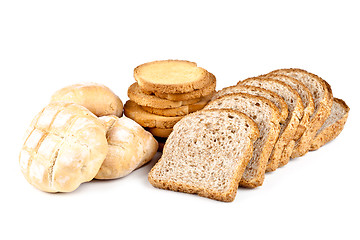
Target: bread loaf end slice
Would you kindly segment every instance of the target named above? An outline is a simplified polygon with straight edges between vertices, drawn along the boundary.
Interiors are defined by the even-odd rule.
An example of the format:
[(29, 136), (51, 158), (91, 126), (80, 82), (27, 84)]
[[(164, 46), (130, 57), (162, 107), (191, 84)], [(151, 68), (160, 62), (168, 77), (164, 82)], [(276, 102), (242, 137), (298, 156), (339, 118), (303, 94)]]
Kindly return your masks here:
[(337, 137), (343, 129), (347, 120), (350, 109), (344, 101), (338, 98), (334, 98), (330, 116), (326, 120), (322, 127), (318, 131), (316, 136), (312, 142), (310, 150), (316, 150)]
[(239, 112), (230, 110), (203, 110), (188, 115), (175, 125), (173, 131), (168, 138), (163, 149), (163, 155), (150, 172), (148, 176), (149, 181), (154, 187), (170, 190), (197, 194), (201, 196), (226, 202), (233, 201), (236, 195), (239, 182), (247, 164), (252, 156), (253, 148), (253, 142), (258, 138), (259, 134), (257, 126), (248, 116)]

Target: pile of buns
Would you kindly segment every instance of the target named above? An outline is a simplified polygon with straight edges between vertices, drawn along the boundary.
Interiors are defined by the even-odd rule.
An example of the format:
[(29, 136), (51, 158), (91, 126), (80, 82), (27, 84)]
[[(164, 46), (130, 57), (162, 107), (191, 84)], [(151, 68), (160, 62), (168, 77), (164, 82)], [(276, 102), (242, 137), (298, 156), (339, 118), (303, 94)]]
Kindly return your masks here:
[(215, 76), (206, 70), (198, 66), (193, 62), (177, 60), (167, 60), (163, 61), (156, 61), (143, 64), (134, 69), (134, 77), (136, 82), (129, 87), (128, 92), (129, 101), (127, 101), (124, 107), (124, 114), (135, 121), (156, 136), (161, 147), (172, 131), (175, 124), (187, 114), (200, 110), (207, 104), (215, 91), (216, 85), (216, 80)]
[(54, 93), (49, 104), (40, 111), (35, 117), (26, 132), (19, 158), (21, 170), (28, 182), (40, 190), (48, 192), (70, 192), (78, 188), (81, 183), (90, 181), (94, 178), (99, 179), (114, 179), (123, 177), (152, 159), (159, 145), (152, 135), (135, 122), (127, 117), (121, 117), (123, 110), (123, 105), (120, 99), (108, 88), (103, 85), (92, 83), (87, 84), (78, 84), (66, 87)]
[(324, 80), (316, 75), (300, 69), (279, 69), (263, 75), (246, 79), (237, 83), (237, 85), (225, 88), (217, 92), (203, 110), (189, 115), (182, 119), (173, 127), (173, 131), (168, 138), (164, 147), (162, 156), (150, 172), (148, 177), (151, 184), (156, 187), (171, 190), (197, 194), (201, 196), (223, 201), (234, 201), (238, 186), (250, 188), (254, 188), (262, 185), (265, 178), (265, 173), (286, 165), (290, 159), (305, 155), (310, 150), (315, 150), (335, 138), (343, 129), (350, 109), (343, 100), (333, 97), (332, 90), (329, 84)]

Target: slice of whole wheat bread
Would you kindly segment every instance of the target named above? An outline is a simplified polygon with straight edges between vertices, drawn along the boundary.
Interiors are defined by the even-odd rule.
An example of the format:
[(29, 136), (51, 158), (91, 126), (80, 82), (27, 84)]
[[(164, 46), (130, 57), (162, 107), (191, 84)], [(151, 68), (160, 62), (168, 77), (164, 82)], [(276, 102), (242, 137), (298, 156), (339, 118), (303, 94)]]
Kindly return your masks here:
[[(280, 124), (281, 128), (280, 134), (278, 139), (275, 145), (269, 161), (277, 163), (279, 167), (286, 165), (290, 158), (285, 156), (283, 153), (286, 146), (290, 146), (295, 145), (291, 142), (295, 142), (294, 137), (295, 134), (299, 125), (300, 120), (303, 115), (303, 105), (300, 97), (298, 93), (288, 85), (280, 81), (268, 78), (260, 78), (256, 77), (254, 78), (250, 78), (240, 82), (237, 84), (244, 85), (249, 85), (259, 87), (275, 92), (283, 98), (287, 104), (289, 112), (288, 116), (284, 124)], [(270, 171), (276, 170), (268, 168), (267, 170)]]
[(197, 99), (193, 99), (182, 101), (173, 101), (165, 99), (160, 98), (154, 95), (150, 95), (145, 93), (142, 91), (137, 83), (133, 83), (128, 89), (128, 97), (139, 105), (154, 108), (177, 108), (182, 106), (185, 105), (193, 104), (198, 102), (202, 99), (199, 98)]
[(322, 127), (318, 131), (316, 136), (313, 140), (311, 144), (310, 150), (317, 150), (322, 146), (336, 138), (340, 133), (342, 131), (347, 120), (350, 109), (344, 101), (338, 98), (334, 98), (330, 116), (326, 120)]
[(204, 109), (233, 109), (242, 112), (250, 117), (258, 126), (260, 133), (260, 137), (255, 142), (253, 156), (248, 164), (240, 182), (240, 186), (252, 188), (261, 186), (264, 180), (267, 163), (280, 131), (279, 120), (280, 122), (280, 114), (275, 104), (265, 98), (244, 93), (238, 93), (236, 94), (228, 94), (221, 97), (210, 102)]
[(134, 69), (134, 78), (142, 89), (148, 92), (179, 93), (184, 93), (203, 88), (211, 82), (210, 74), (203, 68), (197, 67), (196, 63), (182, 60), (164, 60), (162, 61), (155, 61), (146, 63), (139, 66)]
[(310, 121), (310, 117), (313, 113), (315, 108), (314, 101), (311, 93), (309, 89), (302, 83), (294, 78), (293, 78), (289, 76), (278, 74), (266, 74), (268, 75), (263, 75), (258, 77), (266, 77), (281, 81), (289, 85), (290, 86), (299, 93), (300, 96), (304, 106), (304, 114), (300, 121), (299, 126), (295, 135), (294, 139), (297, 140), (301, 137), (305, 130), (309, 127)]
[(314, 100), (315, 108), (314, 112), (311, 116), (309, 126), (304, 132), (299, 140), (297, 141), (292, 153), (291, 158), (299, 157), (305, 155), (309, 150), (312, 142), (318, 131), (331, 113), (331, 109), (333, 100), (332, 92), (330, 86), (323, 79), (316, 75), (301, 69), (289, 68), (291, 69), (281, 69), (270, 72), (270, 74), (280, 74), (292, 77), (303, 83), (311, 92)]
[(166, 142), (163, 151), (163, 155), (151, 170), (148, 176), (149, 181), (154, 187), (170, 190), (197, 194), (201, 196), (223, 201), (233, 201), (236, 195), (239, 182), (246, 166), (252, 155), (253, 143), (260, 134), (256, 125), (249, 117), (239, 112), (228, 110), (203, 110), (188, 115), (175, 125), (173, 130)]

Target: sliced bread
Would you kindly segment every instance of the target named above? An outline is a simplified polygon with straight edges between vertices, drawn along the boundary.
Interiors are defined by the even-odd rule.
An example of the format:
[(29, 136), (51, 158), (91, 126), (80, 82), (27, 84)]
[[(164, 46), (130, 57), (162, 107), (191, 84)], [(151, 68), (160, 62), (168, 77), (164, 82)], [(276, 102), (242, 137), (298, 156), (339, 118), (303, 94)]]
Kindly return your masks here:
[(291, 69), (281, 69), (273, 71), (269, 74), (280, 74), (292, 77), (296, 79), (305, 85), (310, 91), (314, 100), (315, 108), (314, 112), (311, 116), (309, 126), (304, 132), (299, 140), (297, 141), (292, 153), (291, 156), (293, 158), (299, 157), (305, 155), (309, 150), (312, 142), (318, 131), (331, 113), (331, 109), (333, 100), (331, 88), (327, 84), (325, 80), (316, 75), (301, 69), (289, 68)]
[(216, 99), (224, 95), (234, 93), (247, 93), (253, 95), (260, 96), (268, 99), (276, 105), (280, 112), (280, 122), (284, 123), (288, 115), (288, 108), (286, 103), (284, 99), (277, 94), (271, 91), (261, 88), (252, 86), (240, 85), (236, 85), (234, 86), (227, 87), (220, 90), (213, 95), (212, 100)]
[(265, 98), (244, 93), (239, 93), (235, 94), (228, 94), (212, 101), (204, 109), (230, 109), (239, 111), (249, 116), (258, 126), (260, 133), (260, 137), (255, 141), (253, 155), (245, 170), (240, 182), (240, 186), (252, 188), (261, 186), (264, 180), (267, 163), (280, 131), (279, 120), (280, 122), (280, 115), (276, 105), (269, 100)]
[(134, 102), (130, 100), (128, 100), (124, 106), (124, 114), (129, 118), (130, 118), (139, 124), (143, 127), (147, 127), (154, 128), (152, 127), (163, 128), (172, 128), (182, 117), (183, 116), (172, 117), (168, 117), (156, 115), (145, 111), (139, 105)]
[(145, 111), (158, 115), (171, 117), (176, 116), (183, 116), (188, 114), (202, 109), (209, 101), (212, 96), (213, 95), (209, 95), (209, 96), (202, 97), (200, 101), (196, 103), (188, 105), (184, 105), (177, 108), (154, 108), (145, 106), (141, 106)]
[(212, 73), (208, 73), (210, 74), (210, 82), (204, 87), (200, 89), (185, 93), (175, 93), (175, 94), (160, 92), (154, 91), (156, 92), (149, 92), (145, 90), (141, 90), (147, 94), (153, 94), (158, 97), (163, 99), (167, 99), (173, 101), (183, 101), (200, 98), (207, 96), (215, 92), (216, 86), (216, 78)]
[(265, 77), (270, 78), (281, 81), (289, 85), (290, 86), (299, 93), (300, 96), (304, 106), (304, 112), (303, 116), (300, 121), (299, 126), (295, 135), (294, 139), (297, 140), (301, 137), (305, 130), (309, 127), (310, 121), (310, 117), (313, 113), (315, 108), (314, 101), (311, 93), (309, 89), (302, 83), (294, 78), (285, 75), (277, 74), (266, 74), (268, 75), (263, 75), (258, 77)]
[(203, 110), (188, 115), (175, 125), (174, 129), (167, 140), (164, 147), (162, 156), (151, 170), (148, 176), (149, 181), (154, 187), (170, 190), (197, 194), (201, 196), (227, 202), (233, 201), (236, 195), (239, 182), (245, 168), (251, 157), (253, 149), (253, 143), (260, 134), (256, 125), (249, 117), (239, 112), (228, 110)]
[(336, 98), (334, 98), (330, 116), (326, 119), (325, 123), (322, 126), (318, 131), (316, 136), (313, 140), (311, 144), (310, 150), (315, 150), (319, 149), (319, 148), (337, 137), (343, 129), (345, 124), (347, 120), (350, 109), (344, 101), (340, 99)]
[[(255, 78), (257, 77), (247, 79), (238, 83), (240, 85), (247, 85), (259, 87), (275, 92), (283, 98), (287, 104), (289, 113), (285, 123), (280, 124), (281, 128), (279, 138), (276, 143), (269, 159), (270, 163), (274, 162), (276, 164), (268, 164), (271, 166), (277, 165), (279, 166), (283, 166), (287, 164), (290, 158), (288, 156), (286, 159), (283, 153), (286, 146), (290, 145), (294, 145), (294, 136), (296, 132), (299, 125), (300, 120), (303, 115), (303, 110), (304, 110), (302, 101), (298, 93), (288, 85), (278, 80), (271, 79), (267, 78)], [(268, 168), (267, 171), (272, 171), (276, 169), (272, 168)]]
[(180, 93), (184, 93), (203, 88), (212, 81), (208, 73), (205, 69), (198, 67), (196, 63), (187, 61), (179, 60), (164, 60), (162, 61), (155, 61), (143, 64), (139, 66), (134, 69), (134, 77), (137, 82), (142, 89), (148, 92)]

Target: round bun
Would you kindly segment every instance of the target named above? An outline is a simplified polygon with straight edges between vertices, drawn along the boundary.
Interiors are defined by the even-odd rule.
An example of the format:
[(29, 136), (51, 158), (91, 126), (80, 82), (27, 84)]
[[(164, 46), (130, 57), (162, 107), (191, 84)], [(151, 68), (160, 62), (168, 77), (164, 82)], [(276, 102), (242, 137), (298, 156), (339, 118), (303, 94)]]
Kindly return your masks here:
[(61, 89), (57, 91), (53, 94), (51, 98), (51, 102), (60, 102), (75, 103), (85, 107), (97, 116), (115, 115), (119, 117), (122, 116), (123, 108), (123, 104), (119, 97), (112, 92), (109, 88), (103, 85), (95, 83), (85, 83), (81, 84), (77, 84), (68, 86)]
[(93, 114), (86, 108), (76, 104), (70, 103), (62, 103), (58, 102), (49, 104), (34, 118), (25, 135), (24, 142), (20, 153), (19, 160), (22, 173), (30, 184), (43, 191), (48, 192), (70, 192), (75, 190), (81, 183), (89, 181), (93, 179), (99, 170), (108, 152), (108, 146), (106, 136), (106, 130), (103, 123)]

